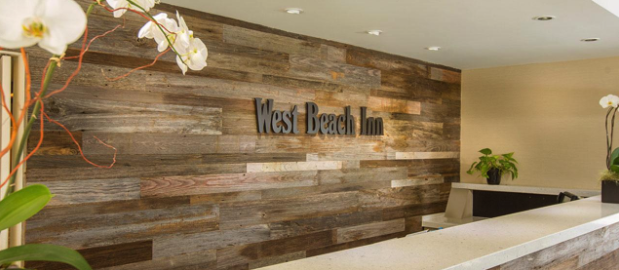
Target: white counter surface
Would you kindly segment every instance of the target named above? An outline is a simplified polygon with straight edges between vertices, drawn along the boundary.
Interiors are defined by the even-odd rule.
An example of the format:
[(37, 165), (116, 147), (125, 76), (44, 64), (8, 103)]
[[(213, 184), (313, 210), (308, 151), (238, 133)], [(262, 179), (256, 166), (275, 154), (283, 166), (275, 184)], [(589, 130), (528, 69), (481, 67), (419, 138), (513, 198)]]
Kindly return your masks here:
[(459, 189), (477, 190), (484, 191), (510, 192), (517, 193), (539, 194), (548, 195), (559, 195), (559, 193), (567, 191), (579, 196), (590, 197), (597, 196), (601, 194), (600, 190), (595, 190), (573, 189), (565, 188), (543, 187), (522, 186), (508, 185), (490, 185), (486, 184), (466, 183), (462, 183), (458, 182), (456, 183), (452, 183), (452, 188)]
[(527, 211), (485, 220), (423, 234), (383, 242), (371, 245), (308, 258), (263, 268), (263, 270), (341, 270), (345, 269), (370, 270), (388, 269), (392, 270), (429, 269), (487, 269), (607, 226), (619, 222), (619, 205), (600, 203), (600, 196), (591, 198)]

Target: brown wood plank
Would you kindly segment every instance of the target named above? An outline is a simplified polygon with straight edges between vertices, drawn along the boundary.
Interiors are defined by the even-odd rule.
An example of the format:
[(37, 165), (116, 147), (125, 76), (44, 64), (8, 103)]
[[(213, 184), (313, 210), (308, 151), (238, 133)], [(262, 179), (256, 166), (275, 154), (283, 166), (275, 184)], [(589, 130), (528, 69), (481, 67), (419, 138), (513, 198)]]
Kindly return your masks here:
[(201, 175), (173, 176), (166, 176), (142, 179), (141, 184), (141, 195), (144, 197), (164, 197), (188, 195), (196, 195), (244, 191), (268, 189), (269, 188), (285, 188), (311, 186), (318, 184), (316, 171), (308, 171), (300, 173), (298, 172), (290, 173), (255, 173), (233, 174)]
[(403, 232), (405, 229), (405, 219), (396, 219), (394, 220), (380, 222), (370, 223), (349, 227), (339, 228), (335, 230), (336, 238), (336, 243), (338, 244), (355, 241), (363, 239), (371, 238), (395, 233)]
[(460, 84), (461, 80), (461, 73), (445, 69), (438, 68), (434, 67), (430, 67), (430, 77), (431, 79), (440, 81), (450, 83)]
[(258, 224), (263, 224), (273, 222), (292, 220), (303, 218), (325, 216), (337, 214), (355, 212), (358, 208), (358, 200), (356, 192), (346, 192), (342, 193), (329, 194), (306, 197), (276, 200), (222, 204), (220, 211), (220, 228), (225, 229), (236, 228)]
[(347, 63), (359, 66), (377, 69), (383, 71), (387, 71), (410, 75), (414, 75), (427, 77), (428, 71), (426, 65), (420, 61), (417, 61), (410, 59), (378, 52), (365, 49), (353, 48), (347, 50)]
[(154, 242), (153, 253), (155, 258), (160, 258), (176, 256), (182, 254), (188, 254), (199, 251), (222, 249), (231, 246), (239, 246), (263, 242), (271, 240), (270, 231), (267, 225), (257, 225), (238, 229), (224, 230), (203, 233), (166, 235), (155, 238)]
[[(54, 196), (48, 205), (80, 204), (84, 203), (103, 202), (140, 199), (139, 179), (133, 178), (119, 178), (117, 179), (98, 179), (92, 180), (62, 181), (44, 182)], [(31, 180), (30, 184), (42, 184)]]
[[(219, 209), (215, 206), (209, 205), (194, 205), (182, 207), (153, 210), (146, 210), (137, 212), (113, 213), (105, 215), (89, 216), (76, 216), (70, 218), (75, 224), (67, 225), (63, 219), (54, 219), (48, 222), (40, 221), (36, 224), (28, 225), (35, 228), (27, 236), (27, 243), (52, 243), (78, 249), (96, 247), (147, 240), (159, 235), (175, 233), (194, 233), (218, 230)], [(97, 223), (89, 223), (90, 219)], [(39, 230), (36, 226), (42, 226)]]
[[(78, 250), (78, 251), (88, 262), (93, 269), (97, 269), (124, 265), (128, 264), (148, 261), (152, 259), (152, 240), (123, 244), (94, 248)], [(65, 264), (49, 262), (26, 262), (26, 268), (53, 270), (70, 270), (75, 268)]]
[(295, 77), (301, 77), (325, 81), (362, 88), (375, 88), (380, 86), (380, 71), (346, 64), (299, 56), (290, 56), (290, 68), (286, 74)]

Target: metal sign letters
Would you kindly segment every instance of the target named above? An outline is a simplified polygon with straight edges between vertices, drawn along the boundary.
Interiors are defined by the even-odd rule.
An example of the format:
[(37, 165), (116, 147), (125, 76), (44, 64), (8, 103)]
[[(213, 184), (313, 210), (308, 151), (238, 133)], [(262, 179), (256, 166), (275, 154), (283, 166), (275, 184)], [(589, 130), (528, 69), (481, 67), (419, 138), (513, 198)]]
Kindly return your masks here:
[[(351, 114), (351, 110), (350, 106), (345, 107), (345, 111), (343, 115), (328, 114), (324, 113), (319, 115), (319, 109), (318, 105), (312, 102), (306, 102), (306, 134), (311, 134), (313, 135), (319, 133), (329, 135), (356, 135), (355, 128), (355, 117)], [(262, 98), (255, 98), (257, 127), (260, 134), (267, 133), (300, 134), (298, 127), (299, 115), (298, 106), (295, 105), (290, 111), (285, 111), (273, 110), (274, 104), (273, 99), (267, 99), (265, 103), (262, 102)], [(384, 126), (382, 118), (367, 117), (367, 107), (361, 107), (360, 124), (361, 128), (360, 135), (384, 135)]]

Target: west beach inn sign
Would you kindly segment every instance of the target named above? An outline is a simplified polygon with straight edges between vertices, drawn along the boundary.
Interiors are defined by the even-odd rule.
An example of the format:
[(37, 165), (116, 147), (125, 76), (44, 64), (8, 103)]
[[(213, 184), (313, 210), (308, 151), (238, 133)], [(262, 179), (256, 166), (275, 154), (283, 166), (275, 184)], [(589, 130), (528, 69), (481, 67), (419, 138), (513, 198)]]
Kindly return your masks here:
[[(299, 134), (298, 123), (299, 114), (297, 105), (288, 111), (273, 110), (274, 104), (273, 99), (268, 99), (263, 103), (261, 98), (255, 98), (256, 112), (256, 118), (258, 129), (258, 133), (279, 133), (288, 134), (290, 133)], [(351, 110), (350, 106), (345, 107), (345, 113), (340, 115), (330, 114), (323, 113), (319, 115), (319, 109), (318, 105), (312, 102), (306, 102), (307, 124), (306, 134), (316, 134), (319, 132), (326, 135), (356, 135), (355, 126), (355, 117), (351, 114)], [(384, 135), (383, 120), (382, 118), (367, 117), (367, 107), (360, 107), (360, 135)]]

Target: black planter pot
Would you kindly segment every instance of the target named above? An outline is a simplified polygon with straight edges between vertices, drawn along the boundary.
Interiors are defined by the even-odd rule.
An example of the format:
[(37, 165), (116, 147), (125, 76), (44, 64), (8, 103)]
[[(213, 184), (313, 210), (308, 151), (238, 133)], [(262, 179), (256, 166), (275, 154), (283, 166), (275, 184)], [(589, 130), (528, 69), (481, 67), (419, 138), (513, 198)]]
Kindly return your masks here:
[(602, 202), (605, 203), (612, 203), (619, 204), (619, 180), (603, 180), (602, 183)]
[(487, 182), (489, 185), (499, 185), (501, 180), (501, 171), (498, 169), (492, 169), (488, 171), (488, 175)]

